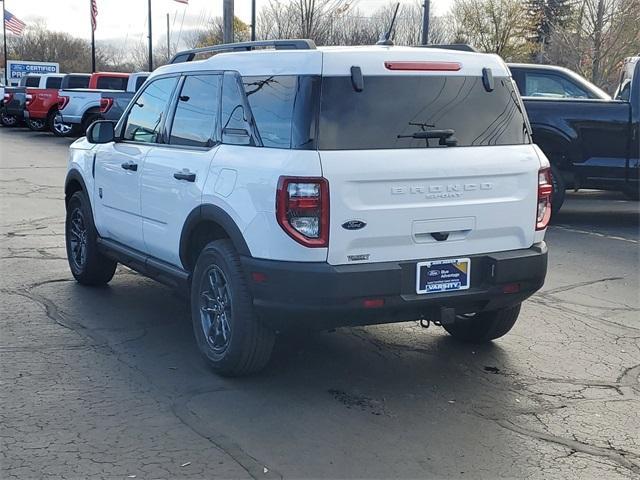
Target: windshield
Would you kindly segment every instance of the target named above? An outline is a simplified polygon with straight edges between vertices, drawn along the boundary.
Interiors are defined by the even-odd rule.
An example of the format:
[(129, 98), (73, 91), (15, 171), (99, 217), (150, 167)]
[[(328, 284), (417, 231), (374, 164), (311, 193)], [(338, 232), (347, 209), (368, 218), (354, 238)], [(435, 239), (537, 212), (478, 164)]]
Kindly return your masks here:
[(494, 77), (494, 91), (486, 91), (481, 77), (449, 76), (365, 76), (363, 92), (355, 92), (350, 76), (335, 77), (323, 77), (318, 140), (320, 150), (395, 149), (495, 145), (513, 145), (530, 143), (529, 131), (520, 100), (509, 77)]

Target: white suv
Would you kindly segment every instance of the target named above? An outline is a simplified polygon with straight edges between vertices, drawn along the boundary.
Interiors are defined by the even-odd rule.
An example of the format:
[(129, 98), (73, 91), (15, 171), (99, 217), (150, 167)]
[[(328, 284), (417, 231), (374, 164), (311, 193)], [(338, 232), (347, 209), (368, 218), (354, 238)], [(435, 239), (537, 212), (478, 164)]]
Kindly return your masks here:
[[(214, 47), (178, 54), (174, 62), (155, 71), (131, 102), (117, 125), (104, 121), (93, 123), (85, 137), (72, 144), (66, 186), (68, 258), (73, 276), (82, 284), (96, 285), (109, 283), (119, 262), (160, 281), (190, 290), (191, 314), (198, 347), (217, 372), (236, 376), (259, 370), (268, 362), (276, 333), (287, 327), (320, 328), (426, 319), (441, 324), (452, 336), (467, 341), (489, 341), (505, 334), (517, 320), (521, 302), (543, 286), (548, 254), (543, 240), (550, 213), (551, 188), (547, 158), (531, 141), (530, 129), (518, 92), (503, 61), (498, 56), (439, 49), (384, 46), (317, 48), (310, 40), (259, 42)], [(206, 60), (192, 61), (200, 53), (217, 53)]]

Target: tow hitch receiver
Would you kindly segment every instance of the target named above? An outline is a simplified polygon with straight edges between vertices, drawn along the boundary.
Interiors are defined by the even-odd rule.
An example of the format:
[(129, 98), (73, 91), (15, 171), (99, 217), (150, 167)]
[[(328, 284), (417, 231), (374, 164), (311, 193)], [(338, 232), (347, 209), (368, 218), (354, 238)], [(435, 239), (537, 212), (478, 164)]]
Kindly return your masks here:
[(455, 309), (448, 307), (441, 307), (437, 319), (429, 320), (431, 319), (420, 319), (420, 325), (424, 328), (429, 328), (430, 324), (432, 323), (437, 326), (441, 326), (447, 324), (453, 324), (455, 321)]

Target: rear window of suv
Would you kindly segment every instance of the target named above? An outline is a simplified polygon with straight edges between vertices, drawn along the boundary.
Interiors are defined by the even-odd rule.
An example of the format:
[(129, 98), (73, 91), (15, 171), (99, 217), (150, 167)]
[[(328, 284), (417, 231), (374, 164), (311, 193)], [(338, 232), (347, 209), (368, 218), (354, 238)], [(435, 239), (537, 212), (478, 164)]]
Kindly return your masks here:
[(461, 76), (365, 76), (363, 92), (355, 92), (350, 76), (323, 77), (319, 119), (318, 148), (324, 150), (398, 149), (451, 146), (513, 145), (530, 143), (529, 131), (520, 101), (509, 77), (494, 77), (494, 91), (486, 91), (481, 77)]

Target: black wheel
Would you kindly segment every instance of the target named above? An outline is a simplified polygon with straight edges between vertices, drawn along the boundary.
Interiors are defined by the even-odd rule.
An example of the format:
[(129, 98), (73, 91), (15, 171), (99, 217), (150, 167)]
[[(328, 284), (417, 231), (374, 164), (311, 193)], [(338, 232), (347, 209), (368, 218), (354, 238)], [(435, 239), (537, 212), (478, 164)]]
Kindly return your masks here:
[(552, 214), (556, 214), (560, 209), (565, 200), (566, 190), (566, 184), (559, 169), (554, 165), (551, 166), (552, 180), (553, 191), (552, 198)]
[(199, 256), (192, 276), (191, 295), (191, 313), (195, 339), (201, 353), (216, 372), (226, 376), (239, 376), (257, 372), (263, 369), (269, 361), (275, 340), (275, 333), (260, 322), (254, 313), (251, 296), (248, 289), (237, 252), (229, 240), (217, 240), (206, 245)]
[(28, 119), (27, 121), (27, 125), (30, 130), (38, 132), (45, 130), (47, 126), (47, 123), (45, 119)]
[(455, 323), (449, 324), (444, 324), (443, 328), (456, 339), (466, 342), (477, 343), (484, 343), (501, 337), (510, 331), (516, 322), (520, 312), (521, 304), (516, 305), (516, 306), (499, 310), (472, 314), (461, 315), (457, 315)]
[(93, 122), (100, 119), (101, 118), (99, 114), (87, 114), (83, 119), (81, 125), (81, 134), (84, 135), (86, 134), (86, 131)]
[(13, 127), (17, 125), (18, 121), (17, 117), (13, 115), (9, 115), (5, 113), (1, 113), (0, 116), (0, 122), (3, 126), (8, 127)]
[(66, 123), (62, 122), (56, 112), (53, 112), (53, 115), (50, 114), (50, 129), (53, 134), (58, 137), (68, 137), (73, 135), (76, 133), (77, 127), (73, 124)]
[(65, 230), (67, 257), (72, 274), (77, 281), (84, 285), (106, 285), (112, 278), (118, 263), (99, 253), (97, 246), (97, 234), (93, 221), (91, 208), (87, 199), (83, 192), (75, 192), (68, 203)]

